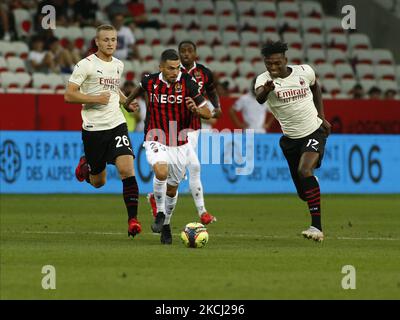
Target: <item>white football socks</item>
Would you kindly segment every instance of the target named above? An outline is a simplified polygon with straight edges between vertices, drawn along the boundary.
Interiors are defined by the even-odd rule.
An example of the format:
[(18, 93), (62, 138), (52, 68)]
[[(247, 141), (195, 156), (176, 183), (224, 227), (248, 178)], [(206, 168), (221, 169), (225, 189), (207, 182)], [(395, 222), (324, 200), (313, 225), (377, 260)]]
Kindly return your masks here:
[(194, 164), (188, 166), (189, 172), (189, 184), (190, 188), (198, 213), (200, 217), (202, 213), (206, 212), (204, 201), (203, 189), (200, 177), (200, 165), (192, 165)]
[(154, 195), (156, 203), (157, 208), (157, 212), (163, 212), (165, 215), (165, 204), (167, 185), (167, 180), (158, 180), (154, 174), (153, 181), (153, 185)]
[(170, 197), (167, 195), (166, 194), (165, 201), (165, 209), (166, 207), (165, 216), (164, 225), (166, 225), (170, 224), (170, 221), (174, 210), (177, 202), (178, 196), (178, 190), (176, 194), (174, 197)]

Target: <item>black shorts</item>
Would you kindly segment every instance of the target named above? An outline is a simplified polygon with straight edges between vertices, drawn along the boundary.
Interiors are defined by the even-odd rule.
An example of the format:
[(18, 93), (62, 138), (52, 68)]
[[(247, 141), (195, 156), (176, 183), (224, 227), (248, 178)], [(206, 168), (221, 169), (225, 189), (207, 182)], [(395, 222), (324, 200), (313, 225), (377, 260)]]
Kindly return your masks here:
[(316, 131), (305, 137), (297, 139), (292, 139), (286, 136), (282, 136), (280, 139), (280, 146), (288, 162), (298, 162), (304, 152), (315, 152), (319, 153), (319, 160), (316, 168), (320, 167), (323, 158), (327, 136), (327, 135), (323, 127), (319, 127)]
[(85, 156), (90, 167), (90, 172), (92, 175), (96, 175), (102, 172), (105, 168), (107, 163), (110, 164), (115, 164), (115, 160), (118, 156), (125, 155), (130, 155), (134, 156), (132, 145), (129, 137), (126, 122), (110, 130), (94, 131), (89, 131), (82, 129), (82, 140), (83, 140)]

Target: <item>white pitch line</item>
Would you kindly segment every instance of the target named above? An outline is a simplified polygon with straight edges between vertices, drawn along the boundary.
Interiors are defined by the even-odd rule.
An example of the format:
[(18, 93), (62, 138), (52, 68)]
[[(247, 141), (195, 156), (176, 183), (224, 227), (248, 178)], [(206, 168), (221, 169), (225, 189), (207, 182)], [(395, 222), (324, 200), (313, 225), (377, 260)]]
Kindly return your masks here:
[[(23, 232), (15, 231), (11, 231), (12, 233), (35, 234), (65, 234), (98, 235), (126, 235), (126, 233), (116, 232), (92, 232), (60, 231), (21, 231)], [(248, 238), (255, 238), (278, 239), (297, 239), (298, 237), (279, 236), (273, 235), (244, 234), (212, 234), (213, 237), (220, 237), (224, 238), (228, 237), (233, 238), (247, 237)], [(331, 239), (336, 240), (361, 240), (374, 241), (372, 240), (379, 241), (400, 241), (400, 238), (376, 237), (328, 237), (327, 240)], [(149, 235), (153, 235), (157, 236), (159, 234), (151, 233), (143, 233)], [(173, 236), (178, 236), (179, 234), (174, 233)]]

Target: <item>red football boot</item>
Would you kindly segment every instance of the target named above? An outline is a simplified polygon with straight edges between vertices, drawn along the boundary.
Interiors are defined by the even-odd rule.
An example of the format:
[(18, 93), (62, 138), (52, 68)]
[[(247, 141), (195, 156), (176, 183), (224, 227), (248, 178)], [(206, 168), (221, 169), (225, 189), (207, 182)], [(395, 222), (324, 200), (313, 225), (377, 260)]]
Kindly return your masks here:
[(141, 231), (141, 225), (139, 221), (135, 218), (131, 218), (128, 222), (128, 236), (132, 236), (133, 239), (137, 234), (139, 234)]
[(85, 180), (87, 181), (89, 178), (89, 167), (87, 162), (85, 156), (82, 156), (75, 170), (75, 175), (78, 181), (82, 182)]
[(147, 196), (147, 199), (149, 203), (151, 206), (152, 214), (154, 218), (157, 216), (157, 207), (155, 198), (153, 193), (149, 193)]
[(201, 223), (205, 225), (209, 224), (215, 221), (217, 221), (216, 217), (215, 217), (207, 212), (206, 212), (202, 214), (200, 218), (201, 219)]

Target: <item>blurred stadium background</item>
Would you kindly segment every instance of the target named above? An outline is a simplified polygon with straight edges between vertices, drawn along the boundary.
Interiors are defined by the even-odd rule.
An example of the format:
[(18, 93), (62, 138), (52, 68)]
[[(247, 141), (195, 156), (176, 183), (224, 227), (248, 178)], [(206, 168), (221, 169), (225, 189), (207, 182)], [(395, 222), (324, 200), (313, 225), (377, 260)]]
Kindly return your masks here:
[[(184, 298), (192, 299), (204, 298), (347, 298), (340, 286), (340, 264), (353, 263), (364, 271), (365, 286), (350, 298), (394, 298), (398, 292), (398, 256), (400, 192), (400, 43), (397, 38), (400, 27), (400, 0), (305, 1), (155, 0), (138, 1), (8, 0), (1, 2), (0, 55), (0, 172), (2, 265), (0, 298)], [(135, 38), (121, 54), (125, 66), (123, 80), (138, 83), (143, 73), (157, 72), (160, 53), (166, 48), (176, 48), (180, 41), (190, 39), (196, 43), (199, 60), (214, 72), (224, 114), (214, 127), (220, 129), (235, 129), (228, 112), (235, 100), (248, 91), (253, 78), (265, 70), (260, 51), (261, 45), (269, 39), (282, 39), (289, 44), (288, 59), (291, 64), (306, 63), (312, 65), (322, 86), (326, 117), (333, 125), (333, 134), (328, 142), (323, 168), (319, 172), (328, 242), (317, 258), (310, 243), (304, 244), (296, 237), (309, 216), (298, 213), (306, 210), (295, 195), (286, 164), (278, 146), (280, 127), (275, 123), (269, 133), (255, 135), (254, 170), (248, 177), (235, 176), (235, 166), (203, 165), (202, 174), (207, 208), (220, 219), (211, 227), (209, 248), (200, 253), (183, 251), (183, 247), (175, 247), (167, 253), (154, 246), (159, 240), (145, 232), (135, 245), (125, 245), (125, 224), (119, 211), (124, 212), (119, 196), (121, 187), (115, 170), (110, 167), (107, 185), (99, 191), (74, 181), (74, 168), (82, 152), (80, 105), (65, 105), (63, 96), (65, 84), (75, 63), (92, 52), (96, 26), (103, 23), (120, 24)], [(51, 263), (58, 264), (66, 276), (59, 281), (65, 288), (53, 296), (41, 289), (39, 267)], [(151, 173), (141, 150), (142, 133), (131, 133), (137, 156), (135, 164), (142, 196), (151, 189)], [(179, 229), (196, 216), (191, 197), (183, 196), (178, 203), (173, 231), (175, 236)], [(150, 289), (146, 281), (135, 282), (135, 292), (124, 282), (133, 264), (144, 278), (169, 277), (175, 282), (156, 281)], [(343, 30), (341, 7), (349, 4), (356, 8), (356, 30)], [(47, 4), (56, 7), (56, 29), (43, 29), (41, 9)], [(141, 212), (144, 228), (151, 223), (145, 200), (141, 198)], [(170, 265), (159, 271), (154, 264), (154, 255), (158, 255)], [(305, 270), (317, 269), (311, 285)], [(254, 265), (253, 273), (246, 273), (247, 260)], [(233, 263), (230, 271), (221, 256)], [(165, 286), (171, 286), (172, 296), (165, 292)], [(223, 147), (232, 142), (228, 139), (218, 152), (224, 153)], [(99, 192), (117, 195), (86, 195)], [(182, 193), (188, 190), (187, 182), (182, 185)], [(93, 285), (100, 277), (104, 284)], [(211, 272), (205, 275), (202, 268), (209, 268)], [(290, 195), (251, 195), (269, 193)], [(202, 266), (196, 265), (196, 259), (202, 259)], [(32, 64), (31, 60), (39, 60), (44, 63)], [(103, 247), (111, 251), (104, 256)], [(99, 222), (93, 227), (92, 221), (97, 218)], [(84, 282), (86, 289), (77, 289)], [(227, 196), (209, 196), (214, 193)]]

